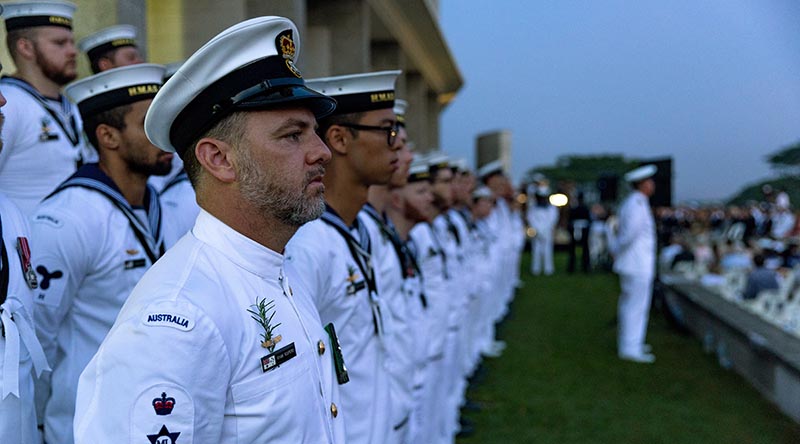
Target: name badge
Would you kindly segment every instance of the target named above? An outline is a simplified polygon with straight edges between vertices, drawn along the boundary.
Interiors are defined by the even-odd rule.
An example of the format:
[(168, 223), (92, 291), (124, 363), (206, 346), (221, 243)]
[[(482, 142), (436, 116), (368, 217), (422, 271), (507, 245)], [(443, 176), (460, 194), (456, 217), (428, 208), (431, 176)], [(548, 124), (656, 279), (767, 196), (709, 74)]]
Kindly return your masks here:
[(366, 284), (364, 280), (357, 282), (353, 283), (348, 286), (347, 285), (346, 291), (348, 296), (353, 295), (359, 291), (365, 288), (366, 288)]
[(138, 268), (147, 266), (146, 265), (146, 260), (143, 258), (139, 258), (141, 259), (127, 260), (124, 263), (124, 269), (127, 270)]
[(294, 343), (290, 343), (290, 344), (272, 353), (261, 358), (262, 371), (265, 373), (281, 365), (296, 356), (296, 351)]

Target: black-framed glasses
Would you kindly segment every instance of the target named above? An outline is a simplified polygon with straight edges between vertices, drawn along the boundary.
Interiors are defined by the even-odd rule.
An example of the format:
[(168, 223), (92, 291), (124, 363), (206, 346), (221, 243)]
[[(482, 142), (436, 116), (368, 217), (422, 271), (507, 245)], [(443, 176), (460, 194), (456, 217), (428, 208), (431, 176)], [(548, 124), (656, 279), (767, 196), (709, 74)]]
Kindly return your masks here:
[(339, 123), (339, 125), (345, 127), (357, 130), (376, 131), (385, 131), (387, 135), (387, 143), (390, 147), (394, 146), (399, 130), (399, 126), (397, 121), (390, 126), (375, 126), (363, 125), (351, 123)]

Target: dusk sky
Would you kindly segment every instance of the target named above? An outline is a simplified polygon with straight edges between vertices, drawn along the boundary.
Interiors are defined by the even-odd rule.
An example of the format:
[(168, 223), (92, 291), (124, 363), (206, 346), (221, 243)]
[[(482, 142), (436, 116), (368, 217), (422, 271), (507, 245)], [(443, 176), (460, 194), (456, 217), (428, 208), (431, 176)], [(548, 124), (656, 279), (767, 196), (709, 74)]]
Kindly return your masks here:
[(674, 156), (674, 199), (725, 199), (745, 185), (773, 175), (764, 156), (800, 140), (800, 1), (794, 0), (586, 0), (582, 1), (562, 0), (440, 0), (441, 26), (466, 83), (442, 115), (441, 147), (448, 153), (474, 162), (475, 135), (502, 128), (513, 131), (513, 178), (518, 181), (530, 167), (552, 164), (559, 155), (613, 153), (642, 158)]

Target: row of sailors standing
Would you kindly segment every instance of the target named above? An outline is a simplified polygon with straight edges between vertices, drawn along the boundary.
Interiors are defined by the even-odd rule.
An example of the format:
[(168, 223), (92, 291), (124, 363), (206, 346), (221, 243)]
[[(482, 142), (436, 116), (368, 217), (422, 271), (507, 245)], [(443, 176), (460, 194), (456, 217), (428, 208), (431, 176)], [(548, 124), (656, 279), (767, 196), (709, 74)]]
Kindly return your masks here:
[[(10, 99), (4, 111), (15, 130), (2, 133), (7, 146), (0, 153), (1, 189), (24, 210), (20, 215), (5, 198), (2, 202), (3, 242), (2, 277), (10, 271), (3, 296), (3, 397), (0, 401), (0, 437), (9, 442), (38, 442), (37, 423), (48, 443), (149, 439), (153, 442), (216, 442), (273, 440), (277, 442), (451, 442), (458, 427), (458, 406), (464, 401), (465, 381), (484, 353), (496, 353), (502, 346), (494, 340), (494, 322), (503, 316), (512, 297), (519, 257), (517, 219), (506, 203), (508, 183), (497, 164), (487, 165), (482, 174), (488, 186), (471, 191), (470, 175), (459, 172), (456, 187), (442, 158), (420, 159), (412, 166), (404, 128), (393, 110), (395, 71), (304, 81), (293, 64), (299, 49), (294, 24), (278, 17), (252, 19), (227, 29), (193, 55), (162, 90), (165, 68), (150, 64), (120, 67), (68, 85), (66, 93), (77, 106), (60, 94), (60, 87), (74, 79), (74, 56), (56, 72), (39, 65), (50, 56), (33, 39), (71, 39), (72, 4), (54, 2), (6, 4), (3, 12), (18, 73), (0, 81), (0, 91)], [(307, 180), (295, 202), (282, 199), (295, 190), (265, 187), (263, 182), (282, 171), (261, 172), (264, 163), (242, 160), (233, 180), (240, 200), (246, 189), (273, 214), (274, 230), (297, 234), (270, 247), (231, 223), (224, 198), (231, 189), (188, 149), (203, 138), (230, 139), (237, 114), (254, 114), (292, 104), (312, 110), (327, 149), (307, 154), (308, 172), (287, 171)], [(136, 48), (119, 27), (94, 40), (101, 46), (113, 41)], [(231, 109), (219, 116), (206, 105), (229, 97)], [(45, 149), (52, 170), (42, 173), (36, 160)], [(264, 80), (276, 80), (282, 99), (260, 86)], [(161, 196), (146, 179), (166, 175)], [(306, 223), (321, 209), (321, 179), (326, 190), (323, 218)], [(83, 127), (93, 147), (72, 142)], [(294, 122), (300, 139), (314, 127)], [(113, 46), (94, 54), (114, 61)], [(36, 413), (32, 408), (32, 377), (36, 382)], [(26, 247), (28, 237), (34, 241), (33, 259)], [(29, 236), (22, 213), (33, 220)]]

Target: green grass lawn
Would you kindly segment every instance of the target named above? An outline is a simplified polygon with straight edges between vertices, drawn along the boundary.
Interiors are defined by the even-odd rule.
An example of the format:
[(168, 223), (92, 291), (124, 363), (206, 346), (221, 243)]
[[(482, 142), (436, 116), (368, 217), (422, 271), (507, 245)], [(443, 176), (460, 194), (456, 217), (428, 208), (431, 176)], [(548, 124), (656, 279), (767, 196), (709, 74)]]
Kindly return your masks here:
[(652, 312), (647, 339), (657, 357), (656, 364), (647, 365), (624, 362), (616, 357), (614, 321), (619, 282), (614, 274), (565, 274), (565, 255), (556, 255), (558, 273), (550, 277), (533, 277), (528, 273), (530, 256), (526, 254), (522, 264), (525, 287), (518, 291), (513, 307), (513, 313), (500, 335), (509, 345), (500, 359), (487, 360), (488, 378), (471, 393), (470, 398), (483, 404), (483, 410), (467, 415), (476, 425), (476, 435), (458, 441), (463, 444), (520, 443), (562, 444), (577, 443), (698, 443), (703, 444), (800, 443), (800, 427), (765, 399), (741, 377), (720, 367), (714, 356), (704, 354), (699, 339), (678, 333), (670, 327), (660, 313)]

